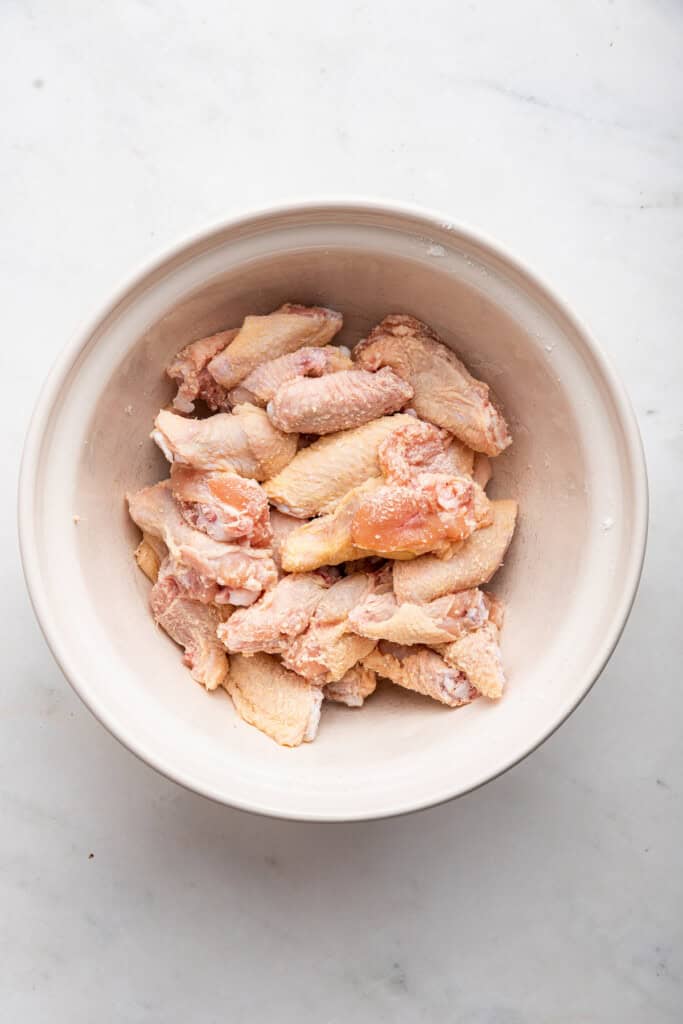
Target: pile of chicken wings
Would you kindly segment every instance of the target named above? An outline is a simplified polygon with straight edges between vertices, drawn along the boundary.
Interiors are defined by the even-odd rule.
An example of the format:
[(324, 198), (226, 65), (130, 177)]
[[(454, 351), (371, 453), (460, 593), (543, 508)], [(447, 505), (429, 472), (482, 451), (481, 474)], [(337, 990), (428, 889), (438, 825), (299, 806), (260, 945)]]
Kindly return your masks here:
[(490, 500), (486, 494), (493, 459), (511, 443), (506, 421), (488, 391), (426, 324), (408, 315), (389, 315), (351, 350), (331, 343), (342, 328), (343, 315), (330, 309), (287, 304), (266, 316), (247, 316), (240, 327), (193, 341), (178, 353), (166, 370), (178, 389), (171, 406), (159, 412), (151, 435), (170, 463), (170, 478), (128, 496), (130, 515), (142, 532), (136, 562), (153, 583), (149, 602), (154, 619), (181, 648), (192, 676), (209, 691), (224, 686), (242, 718), (286, 747), (315, 738), (324, 700), (360, 707), (375, 689), (378, 676), (453, 708), (478, 698), (499, 699), (505, 682), (499, 647), (503, 602), (481, 589), (500, 567), (514, 532), (518, 506), (513, 500)]

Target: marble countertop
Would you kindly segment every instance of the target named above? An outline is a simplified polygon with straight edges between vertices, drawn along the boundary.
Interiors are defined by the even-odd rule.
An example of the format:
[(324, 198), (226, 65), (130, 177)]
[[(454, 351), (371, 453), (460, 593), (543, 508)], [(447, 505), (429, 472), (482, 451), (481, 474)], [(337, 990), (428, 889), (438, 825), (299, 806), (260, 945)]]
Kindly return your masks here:
[[(681, 1021), (683, 1011), (681, 576), (681, 366), (683, 195), (683, 8), (673, 0), (469, 2), (354, 2), (334, 8), (313, 0), (192, 3), (122, 0), (115, 5), (14, 1), (4, 6), (2, 239), (3, 337), (2, 469), (7, 491), (0, 515), (2, 543), (3, 710), (0, 727), (0, 1003), (3, 1021), (89, 1023), (95, 1019), (166, 1024), (224, 1021), (413, 1022), (452, 1020), (469, 1024), (632, 1024)], [(218, 807), (162, 779), (118, 745), (80, 704), (51, 659), (28, 606), (16, 548), (13, 490), (24, 430), (43, 375), (70, 333), (141, 260), (200, 225), (277, 199), (344, 192), (393, 198), (430, 205), (497, 238), (544, 276), (570, 303), (608, 351), (630, 390), (645, 440), (652, 492), (651, 535), (642, 586), (622, 641), (601, 680), (575, 714), (537, 753), (495, 782), (459, 801), (399, 820), (327, 827), (272, 821)]]

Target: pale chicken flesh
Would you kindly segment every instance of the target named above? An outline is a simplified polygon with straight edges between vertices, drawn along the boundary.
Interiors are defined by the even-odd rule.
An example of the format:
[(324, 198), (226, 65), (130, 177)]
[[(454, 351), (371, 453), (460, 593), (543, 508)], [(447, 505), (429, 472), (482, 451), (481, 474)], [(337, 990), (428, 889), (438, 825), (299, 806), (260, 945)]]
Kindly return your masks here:
[(131, 517), (144, 532), (160, 538), (168, 549), (179, 583), (189, 595), (201, 601), (234, 604), (250, 603), (277, 581), (277, 571), (268, 548), (254, 548), (215, 541), (204, 533), (190, 526), (184, 519), (171, 491), (170, 481), (165, 481), (139, 491), (128, 498)]
[(378, 461), (385, 480), (389, 483), (405, 485), (411, 483), (417, 474), (423, 472), (444, 474), (450, 476), (472, 476), (475, 453), (460, 442), (447, 431), (417, 419), (413, 419), (391, 433), (378, 448)]
[(304, 347), (326, 346), (341, 329), (343, 320), (342, 315), (335, 311), (320, 307), (307, 307), (288, 303), (266, 316), (247, 316), (233, 341), (207, 364), (209, 371), (218, 384), (227, 389), (232, 389), (261, 364)]
[(351, 529), (351, 539), (355, 546), (367, 552), (383, 553), (392, 557), (416, 556), (428, 552), (439, 551), (467, 538), (473, 532), (490, 522), (490, 504), (484, 493), (470, 478), (449, 476), (437, 473), (417, 473), (411, 483), (403, 485), (386, 484), (362, 498), (354, 514)]
[(428, 554), (409, 562), (395, 562), (393, 570), (393, 581), (394, 591), (400, 603), (409, 602), (427, 602), (452, 592), (479, 586), (489, 581), (501, 565), (514, 533), (517, 514), (517, 503), (511, 500), (491, 501), (492, 524), (473, 533), (448, 559), (440, 559)]
[(272, 536), (267, 495), (255, 480), (242, 477), (233, 472), (196, 470), (177, 463), (171, 467), (171, 487), (184, 519), (192, 526), (218, 541), (249, 544), (255, 547), (269, 546)]
[(246, 477), (262, 481), (284, 469), (296, 453), (297, 443), (296, 436), (278, 431), (271, 423), (264, 411), (252, 405), (246, 404), (237, 407), (232, 413), (220, 413), (205, 419), (191, 419), (163, 410), (157, 415), (152, 437), (172, 464), (177, 463), (202, 470), (232, 471)]
[(336, 682), (326, 684), (323, 691), (326, 700), (344, 704), (352, 708), (361, 707), (365, 700), (376, 690), (376, 673), (362, 664), (357, 664), (347, 671), (343, 677)]
[(335, 582), (321, 599), (306, 630), (294, 639), (282, 652), (283, 663), (300, 675), (321, 685), (339, 680), (374, 648), (375, 641), (349, 633), (348, 616), (353, 607), (365, 596), (372, 584), (371, 576), (363, 574), (357, 574)]
[(272, 504), (282, 511), (301, 518), (306, 518), (331, 511), (346, 494), (369, 479), (381, 476), (378, 454), (379, 445), (398, 427), (413, 420), (411, 416), (398, 414), (381, 418), (357, 428), (326, 436), (299, 451), (286, 468), (265, 483), (264, 488)]
[(279, 429), (287, 433), (298, 432), (325, 435), (361, 426), (379, 417), (398, 411), (412, 398), (413, 389), (391, 370), (386, 368), (376, 373), (356, 369), (343, 371), (317, 378), (300, 377), (281, 385), (267, 406), (267, 412), (273, 424)]
[(481, 627), (488, 620), (489, 612), (485, 596), (480, 590), (476, 589), (442, 597), (423, 605), (407, 603), (399, 605), (392, 591), (370, 594), (350, 612), (348, 619), (350, 628), (361, 635), (378, 640), (383, 639), (402, 645), (422, 644), (427, 645), (442, 644), (452, 642)]
[(314, 739), (318, 730), (323, 693), (321, 688), (310, 683), (284, 668), (277, 658), (259, 653), (248, 658), (238, 654), (230, 658), (230, 671), (223, 684), (229, 694), (238, 713), (244, 721), (260, 730), (281, 745), (294, 747)]
[(402, 646), (381, 640), (376, 649), (363, 659), (363, 664), (381, 676), (402, 687), (431, 698), (450, 707), (458, 707), (471, 702), (478, 694), (476, 689), (462, 672), (448, 665), (440, 655), (429, 647), (421, 646)]
[(185, 595), (172, 575), (166, 575), (162, 564), (160, 575), (150, 593), (150, 606), (155, 620), (174, 641), (184, 648), (183, 662), (189, 667), (192, 677), (208, 690), (214, 690), (225, 682), (229, 668), (228, 659), (222, 646), (217, 638), (216, 632), (223, 619), (215, 606), (198, 603)]
[(197, 340), (184, 347), (167, 367), (167, 375), (178, 384), (178, 389), (172, 405), (179, 413), (192, 414), (197, 399), (203, 400), (212, 411), (229, 408), (230, 404), (227, 393), (214, 379), (207, 369), (208, 363), (234, 339), (239, 330), (233, 329)]
[(254, 604), (247, 608), (237, 610), (224, 625), (219, 628), (218, 635), (229, 652), (248, 654), (259, 652), (274, 654), (281, 653), (293, 639), (305, 630), (329, 585), (328, 579), (320, 574), (291, 574), (283, 578)]
[(512, 442), (505, 419), (491, 399), (488, 386), (471, 375), (464, 365), (427, 325), (408, 315), (389, 315), (356, 347), (352, 355), (359, 366), (372, 371), (388, 366), (410, 383), (414, 390), (412, 406), (420, 417), (448, 430), (472, 449), (495, 457)]
[(321, 347), (305, 347), (263, 363), (246, 376), (237, 387), (228, 394), (233, 405), (249, 402), (264, 408), (282, 385), (297, 378), (318, 377), (353, 368), (349, 349), (344, 346), (328, 346)]

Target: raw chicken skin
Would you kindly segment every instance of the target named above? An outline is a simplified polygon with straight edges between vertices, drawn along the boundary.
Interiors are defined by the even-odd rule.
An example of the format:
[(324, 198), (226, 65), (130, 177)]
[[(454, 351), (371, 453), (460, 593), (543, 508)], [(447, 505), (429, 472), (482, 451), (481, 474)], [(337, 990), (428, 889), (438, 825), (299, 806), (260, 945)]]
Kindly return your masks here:
[(161, 573), (150, 594), (150, 604), (155, 620), (174, 641), (184, 648), (184, 662), (190, 669), (193, 678), (208, 690), (213, 690), (225, 682), (229, 668), (228, 659), (216, 636), (216, 629), (222, 621), (221, 614), (217, 608), (194, 601), (185, 596), (172, 575), (166, 575), (162, 565)]
[(246, 654), (258, 652), (277, 654), (287, 647), (290, 641), (306, 629), (329, 584), (324, 576), (317, 574), (292, 574), (283, 578), (254, 604), (247, 608), (237, 610), (223, 626), (219, 627), (218, 635), (228, 651)]
[(492, 477), (492, 466), (489, 457), (481, 453), (476, 453), (471, 474), (476, 483), (478, 483), (481, 488), (485, 490)]
[(327, 345), (342, 327), (343, 318), (339, 312), (320, 307), (307, 307), (288, 303), (267, 316), (247, 316), (237, 335), (227, 348), (214, 357), (208, 365), (209, 372), (223, 388), (232, 389), (261, 364), (306, 346), (321, 347)]
[(476, 690), (462, 673), (448, 665), (440, 655), (428, 647), (418, 646), (405, 647), (381, 640), (376, 649), (363, 659), (363, 664), (381, 676), (402, 687), (431, 698), (450, 707), (458, 707), (471, 702), (478, 695)]
[(450, 476), (472, 476), (475, 453), (456, 439), (448, 432), (420, 420), (414, 419), (393, 432), (378, 448), (379, 465), (387, 483), (410, 484), (417, 474), (423, 472), (444, 474)]
[(322, 689), (326, 700), (344, 704), (351, 708), (361, 707), (365, 700), (376, 690), (376, 676), (375, 672), (361, 664), (353, 666), (338, 682), (329, 683)]
[(326, 436), (298, 452), (286, 468), (263, 485), (271, 502), (283, 512), (303, 518), (330, 512), (347, 493), (367, 480), (381, 475), (378, 457), (378, 446), (398, 427), (413, 420), (411, 416), (398, 414), (388, 417), (383, 417), (357, 428)]
[(390, 314), (353, 351), (354, 360), (361, 368), (374, 371), (388, 365), (414, 388), (412, 406), (420, 417), (448, 430), (470, 448), (495, 457), (511, 443), (506, 421), (490, 399), (488, 386), (471, 375), (463, 364), (426, 324), (410, 316)]
[(347, 620), (350, 611), (365, 596), (372, 584), (371, 576), (358, 574), (338, 581), (324, 594), (305, 632), (296, 637), (282, 653), (283, 662), (290, 669), (322, 686), (327, 683), (339, 681), (352, 667), (373, 649), (375, 642), (349, 633)]
[(503, 628), (505, 613), (505, 606), (503, 601), (493, 593), (487, 592), (485, 595), (488, 611), (489, 620), (499, 631)]
[(208, 363), (234, 339), (239, 330), (234, 329), (203, 338), (191, 343), (183, 348), (169, 365), (166, 371), (169, 377), (178, 382), (178, 390), (173, 402), (174, 408), (181, 413), (190, 414), (194, 411), (194, 404), (197, 399), (203, 400), (211, 410), (230, 408), (227, 392), (215, 381), (208, 371)]
[(282, 555), (288, 536), (302, 526), (302, 520), (285, 514), (271, 507), (269, 511), (271, 532), (272, 536), (272, 554), (279, 574), (283, 574)]
[(382, 369), (377, 374), (355, 369), (326, 375), (318, 378), (300, 377), (282, 384), (268, 404), (267, 411), (272, 423), (279, 429), (287, 433), (298, 432), (324, 435), (361, 426), (379, 417), (400, 410), (413, 396), (412, 388), (390, 369)]
[(202, 470), (232, 471), (249, 478), (263, 480), (284, 468), (296, 454), (297, 440), (295, 435), (286, 435), (274, 428), (263, 410), (248, 404), (239, 406), (230, 414), (220, 413), (203, 420), (185, 418), (165, 410), (160, 411), (155, 421), (155, 428), (151, 436), (159, 446), (171, 463), (178, 463)]
[(402, 645), (424, 644), (429, 645), (449, 643), (479, 628), (488, 620), (489, 612), (484, 593), (475, 589), (443, 597), (424, 605), (412, 604), (399, 605), (393, 592), (372, 593), (351, 611), (348, 618), (349, 628), (361, 635), (378, 640), (383, 639)]
[(250, 544), (254, 547), (264, 547), (269, 545), (272, 537), (267, 496), (257, 482), (230, 472), (196, 470), (179, 464), (173, 464), (171, 470), (171, 486), (184, 518), (192, 526), (218, 541)]
[(272, 399), (280, 386), (288, 381), (304, 377), (322, 377), (323, 375), (353, 368), (349, 349), (341, 346), (325, 346), (321, 348), (305, 347), (271, 360), (260, 365), (244, 378), (238, 386), (228, 394), (233, 405), (248, 402), (263, 407)]
[(165, 481), (128, 496), (131, 517), (143, 531), (163, 540), (168, 549), (179, 584), (190, 594), (199, 600), (236, 604), (252, 603), (261, 593), (277, 581), (277, 572), (269, 549), (232, 545), (216, 541), (192, 527), (183, 519), (179, 507), (172, 494), (170, 481)]
[(466, 676), (479, 693), (490, 699), (496, 700), (502, 696), (505, 685), (505, 679), (497, 629), (493, 622), (488, 622), (480, 629), (465, 636), (441, 649), (441, 653), (447, 664)]
[(409, 602), (427, 602), (451, 592), (472, 588), (488, 582), (501, 565), (514, 533), (518, 504), (513, 500), (491, 501), (492, 524), (473, 533), (449, 559), (442, 560), (428, 554), (409, 562), (394, 563), (393, 578), (394, 591), (400, 603)]
[(418, 555), (441, 549), (450, 543), (463, 540), (490, 520), (489, 503), (482, 491), (470, 478), (449, 476), (435, 473), (420, 473), (415, 476), (413, 483), (404, 485), (385, 485), (363, 498), (354, 514), (351, 530), (352, 543), (368, 552), (383, 553), (390, 557)]
[(366, 552), (354, 545), (351, 536), (351, 529), (355, 513), (364, 497), (381, 487), (381, 480), (376, 478), (352, 489), (339, 503), (333, 512), (318, 517), (303, 525), (298, 521), (299, 527), (288, 534), (282, 546), (281, 555), (283, 570), (291, 572), (307, 572), (325, 565), (335, 565), (365, 556)]
[(150, 534), (143, 532), (142, 539), (135, 551), (135, 559), (139, 567), (152, 583), (156, 582), (161, 564), (168, 555), (168, 550), (162, 540)]
[(323, 693), (320, 687), (312, 685), (295, 674), (284, 669), (277, 659), (265, 654), (256, 654), (248, 658), (238, 654), (231, 658), (230, 672), (223, 684), (230, 695), (237, 711), (244, 721), (260, 730), (281, 745), (294, 747), (314, 739), (318, 730)]

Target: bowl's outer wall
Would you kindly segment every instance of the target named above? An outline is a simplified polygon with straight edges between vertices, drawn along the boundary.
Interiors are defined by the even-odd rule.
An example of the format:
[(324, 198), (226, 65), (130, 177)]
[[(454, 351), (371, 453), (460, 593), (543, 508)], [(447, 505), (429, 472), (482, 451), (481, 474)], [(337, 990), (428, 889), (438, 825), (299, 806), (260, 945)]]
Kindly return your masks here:
[[(499, 253), (465, 233), (422, 217), (369, 207), (332, 206), (281, 212), (227, 226), (175, 253), (135, 283), (86, 336), (76, 358), (48, 387), (29, 439), (22, 483), (22, 548), (34, 604), (55, 654), (79, 693), (113, 733), (161, 771), (207, 795), (248, 809), (301, 818), (358, 818), (400, 813), (463, 793), (500, 772), (539, 743), (573, 708), (597, 676), (619, 634), (637, 586), (645, 535), (645, 483), (637, 432), (619, 386), (581, 329), (542, 287)], [(126, 513), (124, 494), (166, 475), (166, 464), (148, 437), (153, 417), (172, 392), (162, 372), (171, 355), (186, 342), (239, 323), (247, 312), (267, 312), (286, 300), (330, 305), (346, 315), (342, 341), (353, 343), (387, 312), (409, 312), (429, 322), (494, 389), (510, 421), (515, 445), (494, 463), (493, 495), (517, 497), (521, 510), (518, 532), (495, 587), (509, 605), (502, 645), (510, 684), (504, 700), (494, 705), (481, 700), (455, 713), (387, 685), (361, 712), (326, 705), (317, 742), (292, 751), (284, 750), (238, 720), (225, 693), (208, 696), (190, 680), (176, 647), (152, 625), (147, 606), (148, 584), (133, 564), (132, 552), (138, 536)]]

